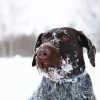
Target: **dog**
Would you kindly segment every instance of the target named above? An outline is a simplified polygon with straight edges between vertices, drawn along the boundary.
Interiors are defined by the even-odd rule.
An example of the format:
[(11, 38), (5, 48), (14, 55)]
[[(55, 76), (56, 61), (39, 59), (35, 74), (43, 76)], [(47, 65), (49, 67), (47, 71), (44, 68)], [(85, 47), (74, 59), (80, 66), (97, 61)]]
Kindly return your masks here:
[(30, 100), (96, 100), (96, 98), (93, 91), (91, 79), (89, 75), (85, 70), (86, 66), (85, 65), (83, 53), (83, 48), (84, 46), (87, 50), (87, 54), (91, 64), (92, 64), (93, 67), (95, 67), (95, 59), (96, 49), (95, 47), (90, 40), (90, 39), (87, 38), (83, 32), (69, 27), (63, 27), (61, 28), (56, 28), (46, 31), (48, 32), (42, 33), (40, 34), (35, 45), (34, 50), (34, 54), (32, 64), (32, 66), (37, 66), (38, 69), (42, 72), (43, 72), (43, 77), (40, 85), (36, 92), (35, 91)]

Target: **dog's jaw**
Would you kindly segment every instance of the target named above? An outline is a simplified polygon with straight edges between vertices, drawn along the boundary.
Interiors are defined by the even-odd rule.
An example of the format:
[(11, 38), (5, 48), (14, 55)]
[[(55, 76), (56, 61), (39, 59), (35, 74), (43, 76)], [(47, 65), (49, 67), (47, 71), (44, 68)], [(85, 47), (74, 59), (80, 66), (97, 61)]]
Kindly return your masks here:
[[(76, 76), (79, 75), (78, 73), (76, 76), (74, 75), (74, 76), (73, 75), (71, 76), (72, 73), (71, 72), (73, 71), (73, 66), (71, 64), (66, 64), (66, 62), (64, 60), (62, 60), (63, 63), (62, 64), (61, 68), (59, 69), (58, 68), (52, 68), (50, 67), (48, 68), (48, 72), (45, 73), (45, 72), (43, 72), (43, 76), (44, 76), (49, 79), (57, 83), (57, 82), (60, 82), (63, 79), (63, 80), (68, 80), (68, 79), (71, 79), (77, 76)], [(80, 74), (81, 74), (81, 73)]]

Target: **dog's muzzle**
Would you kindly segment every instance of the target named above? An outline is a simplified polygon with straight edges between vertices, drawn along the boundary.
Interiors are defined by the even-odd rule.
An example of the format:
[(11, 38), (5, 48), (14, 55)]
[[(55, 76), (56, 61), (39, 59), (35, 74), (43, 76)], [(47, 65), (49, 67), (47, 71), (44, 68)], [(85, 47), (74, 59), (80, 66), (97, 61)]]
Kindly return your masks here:
[(46, 69), (50, 67), (56, 68), (54, 67), (60, 67), (61, 65), (61, 57), (58, 49), (53, 46), (53, 45), (49, 43), (45, 43), (41, 45), (37, 50), (37, 54), (36, 61), (38, 62), (36, 62), (39, 68), (42, 69)]

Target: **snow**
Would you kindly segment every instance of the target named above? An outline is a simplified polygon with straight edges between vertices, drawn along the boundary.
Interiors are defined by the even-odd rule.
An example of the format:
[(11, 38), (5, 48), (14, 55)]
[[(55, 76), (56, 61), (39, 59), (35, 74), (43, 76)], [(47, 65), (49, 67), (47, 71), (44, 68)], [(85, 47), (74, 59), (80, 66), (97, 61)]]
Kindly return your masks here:
[[(11, 58), (0, 58), (0, 100), (28, 100), (28, 99), (32, 94), (35, 89), (37, 89), (38, 86), (40, 82), (42, 77), (41, 76), (38, 72), (36, 68), (37, 67), (33, 67), (31, 66), (32, 60), (32, 58), (25, 58), (18, 56)], [(87, 56), (87, 54), (85, 54), (85, 60), (86, 64), (87, 68), (86, 66), (86, 71), (89, 73), (92, 80), (94, 90), (95, 96), (96, 94), (97, 100), (99, 100), (100, 98), (99, 91), (100, 87), (100, 83), (99, 79), (100, 73), (99, 71), (100, 69), (99, 65), (100, 53), (97, 53), (96, 56), (96, 66), (94, 69), (89, 62), (89, 60)]]
[(28, 99), (32, 93), (35, 88), (36, 90), (36, 86), (38, 86), (38, 82), (42, 79), (41, 78), (38, 73), (37, 74), (36, 68), (32, 68), (31, 64), (31, 60), (33, 59), (29, 58), (23, 58), (16, 56), (18, 57), (12, 58), (0, 58), (0, 100), (28, 100)]
[(70, 73), (70, 71), (74, 70), (73, 69), (72, 65), (71, 64), (67, 64), (67, 66), (62, 66), (63, 71)]

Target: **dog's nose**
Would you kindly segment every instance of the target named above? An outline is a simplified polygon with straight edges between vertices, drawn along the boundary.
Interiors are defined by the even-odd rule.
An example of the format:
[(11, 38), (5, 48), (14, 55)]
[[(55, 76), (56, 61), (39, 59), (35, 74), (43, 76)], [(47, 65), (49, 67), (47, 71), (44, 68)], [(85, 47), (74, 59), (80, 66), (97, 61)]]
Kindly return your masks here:
[(37, 50), (37, 58), (36, 56), (37, 65), (41, 68), (55, 67), (60, 67), (61, 63), (61, 57), (59, 53), (58, 49), (55, 48), (52, 44), (48, 43), (45, 43), (41, 45)]
[(43, 59), (48, 58), (50, 55), (50, 50), (46, 48), (42, 48), (38, 50), (37, 55), (38, 58)]

